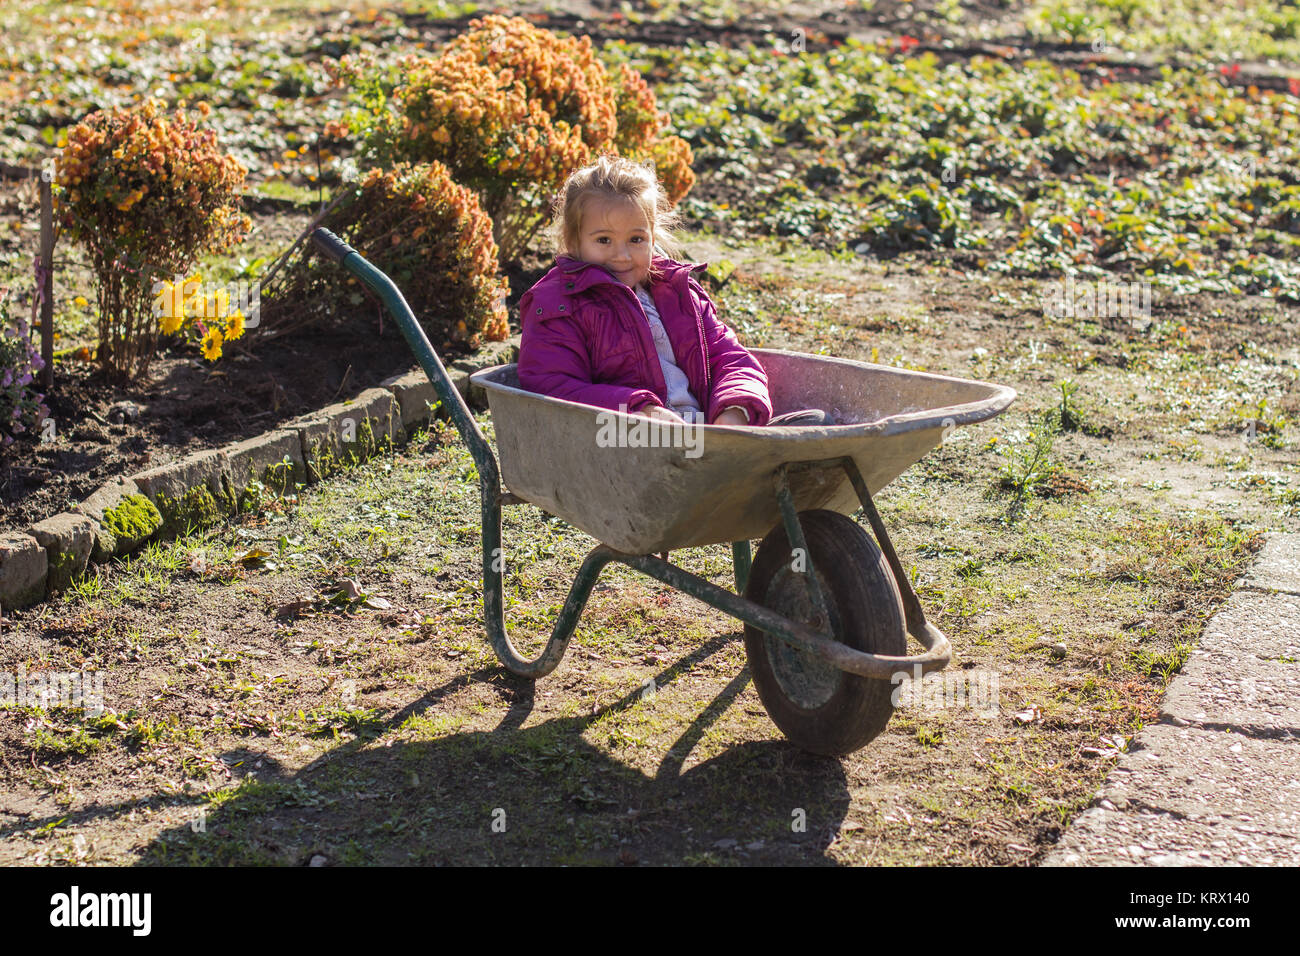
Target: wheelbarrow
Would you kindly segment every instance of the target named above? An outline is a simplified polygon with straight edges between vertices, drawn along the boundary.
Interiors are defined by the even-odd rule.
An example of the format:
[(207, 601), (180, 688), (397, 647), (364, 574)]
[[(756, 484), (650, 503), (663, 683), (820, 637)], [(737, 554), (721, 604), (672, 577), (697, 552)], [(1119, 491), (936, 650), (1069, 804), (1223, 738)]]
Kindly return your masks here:
[[(318, 227), (311, 239), (326, 257), (341, 264), (379, 296), (398, 325), (476, 462), (480, 482), (485, 626), (496, 655), (510, 672), (530, 680), (545, 677), (559, 665), (602, 568), (614, 560), (686, 593), (743, 622), (746, 653), (756, 688), (769, 716), (793, 744), (816, 753), (839, 756), (860, 749), (883, 730), (893, 712), (893, 683), (944, 668), (951, 659), (950, 642), (925, 616), (871, 497), (959, 427), (989, 419), (1004, 411), (1016, 397), (1008, 387), (834, 358), (774, 350), (751, 350), (768, 375), (774, 412), (813, 407), (827, 410), (838, 425), (810, 427), (708, 426), (664, 423), (522, 390), (513, 364), (481, 370), (470, 381), (486, 390), (502, 467), (395, 283), (330, 232)], [(501, 508), (532, 503), (600, 541), (583, 560), (544, 649), (532, 660), (520, 655), (509, 638), (503, 611)], [(731, 543), (735, 593), (669, 562), (671, 550)], [(925, 648), (920, 654), (907, 655), (908, 634)], [(861, 507), (873, 534), (851, 517)], [(750, 541), (763, 539), (752, 559)]]

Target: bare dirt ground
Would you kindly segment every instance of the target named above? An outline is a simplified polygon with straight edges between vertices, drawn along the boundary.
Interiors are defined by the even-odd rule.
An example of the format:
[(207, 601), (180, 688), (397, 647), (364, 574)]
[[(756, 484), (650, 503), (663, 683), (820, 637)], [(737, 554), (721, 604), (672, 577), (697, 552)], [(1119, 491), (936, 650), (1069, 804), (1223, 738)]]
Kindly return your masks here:
[[(1255, 530), (1297, 526), (1282, 492), (1296, 470), (1293, 456), (1244, 439), (1207, 407), (1199, 427), (1169, 426), (1181, 395), (1211, 395), (1265, 349), (1294, 362), (1295, 312), (1229, 298), (1169, 306), (1171, 332), (1221, 307), (1225, 315), (1195, 326), (1184, 367), (1163, 367), (1161, 335), (1044, 319), (1019, 287), (930, 271), (908, 273), (771, 246), (734, 248), (712, 235), (687, 243), (694, 260), (729, 259), (738, 267), (715, 297), (749, 344), (840, 354), (1004, 382), (1022, 397), (1002, 419), (965, 430), (881, 493), (881, 509), (930, 615), (955, 642), (955, 669), (972, 693), (996, 679), (997, 708), (904, 706), (872, 745), (843, 761), (806, 756), (784, 742), (751, 687), (735, 622), (629, 572), (609, 571), (593, 596), (565, 665), (535, 686), (507, 676), (493, 660), (481, 627), (476, 478), (468, 455), (445, 425), (425, 440), (229, 526), (152, 550), (132, 563), (107, 569), (59, 602), (12, 616), (0, 654), (4, 669), (105, 667), (107, 715), (96, 720), (58, 709), (8, 708), (0, 719), (5, 786), (0, 848), (3, 862), (414, 862), (1034, 864), (1089, 799), (1116, 754), (1156, 712), (1161, 691), (1240, 569)], [(511, 509), (507, 518), (508, 622), (537, 648), (591, 539), (531, 509)], [(1032, 417), (1056, 400), (1064, 376), (1081, 383), (1073, 398), (1087, 427), (1058, 435), (1048, 455), (1056, 468), (1016, 510), (1001, 477)], [(674, 560), (722, 585), (730, 581), (729, 554), (718, 548), (674, 553)], [(349, 577), (375, 602), (329, 599)], [(1268, 382), (1268, 395), (1294, 401), (1294, 382)]]

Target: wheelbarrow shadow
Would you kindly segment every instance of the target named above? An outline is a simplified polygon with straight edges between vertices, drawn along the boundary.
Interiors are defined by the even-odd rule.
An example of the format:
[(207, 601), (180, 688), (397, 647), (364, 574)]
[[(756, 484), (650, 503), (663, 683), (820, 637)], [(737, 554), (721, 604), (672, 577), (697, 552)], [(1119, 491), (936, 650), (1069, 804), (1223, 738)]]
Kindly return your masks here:
[[(494, 730), (457, 733), (431, 741), (378, 744), (372, 736), (346, 740), (294, 774), (263, 754), (255, 777), (217, 807), (204, 810), (201, 830), (188, 825), (165, 831), (147, 846), (138, 864), (377, 864), (830, 864), (826, 853), (848, 811), (851, 797), (841, 762), (804, 753), (781, 740), (744, 743), (684, 769), (691, 754), (750, 681), (746, 668), (698, 713), (650, 772), (652, 747), (638, 748), (632, 762), (618, 761), (586, 739), (601, 732), (601, 719), (638, 703), (642, 687), (587, 715), (554, 718), (524, 728), (535, 707), (537, 686), (494, 667), (452, 679), (394, 714), (378, 732), (384, 735), (475, 681), (490, 684), (508, 705)], [(720, 634), (653, 677), (659, 693), (671, 693), (673, 682), (738, 637)], [(253, 767), (251, 748), (222, 758)]]

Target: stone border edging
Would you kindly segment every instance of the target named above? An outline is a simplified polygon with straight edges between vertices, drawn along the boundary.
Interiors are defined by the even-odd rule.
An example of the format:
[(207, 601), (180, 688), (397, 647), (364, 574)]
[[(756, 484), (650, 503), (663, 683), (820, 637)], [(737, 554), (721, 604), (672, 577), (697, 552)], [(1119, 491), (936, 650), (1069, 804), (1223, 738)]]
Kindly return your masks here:
[[(316, 483), (337, 471), (343, 464), (365, 460), (386, 449), (405, 445), (414, 429), (435, 419), (429, 408), (437, 401), (436, 389), (419, 367), (392, 377), (346, 401), (308, 413), (263, 434), (218, 448), (204, 450), (131, 476), (112, 479), (69, 511), (39, 521), (21, 533), (0, 533), (0, 612), (36, 604), (68, 586), (91, 565), (135, 552), (150, 541), (172, 539), (191, 522), (205, 523), (235, 513), (256, 482), (282, 496), (297, 483)], [(517, 360), (520, 337), (515, 335), (501, 342), (489, 343), (471, 357), (452, 363), (447, 370), (458, 391), (470, 404), (486, 404), (483, 389), (470, 387), (472, 372)]]

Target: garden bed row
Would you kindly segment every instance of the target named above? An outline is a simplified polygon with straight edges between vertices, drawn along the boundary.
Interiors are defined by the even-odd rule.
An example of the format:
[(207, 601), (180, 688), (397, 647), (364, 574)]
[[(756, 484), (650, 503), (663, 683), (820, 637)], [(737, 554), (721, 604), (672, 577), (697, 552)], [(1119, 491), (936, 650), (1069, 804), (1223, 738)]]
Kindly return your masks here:
[[(417, 369), (388, 379), (350, 399), (301, 416), (263, 434), (218, 448), (197, 452), (176, 461), (108, 482), (71, 510), (32, 524), (25, 532), (0, 534), (0, 611), (29, 606), (69, 587), (91, 565), (131, 554), (150, 541), (171, 538), (256, 505), (263, 496), (291, 493), (297, 486), (322, 480), (341, 468), (405, 443), (411, 434), (437, 414), (437, 396), (424, 371)], [(483, 395), (471, 395), (469, 376), (477, 370), (517, 360), (519, 337), (501, 342), (490, 343), (473, 356), (456, 362), (447, 370), (458, 390), (468, 400), (481, 403)]]

